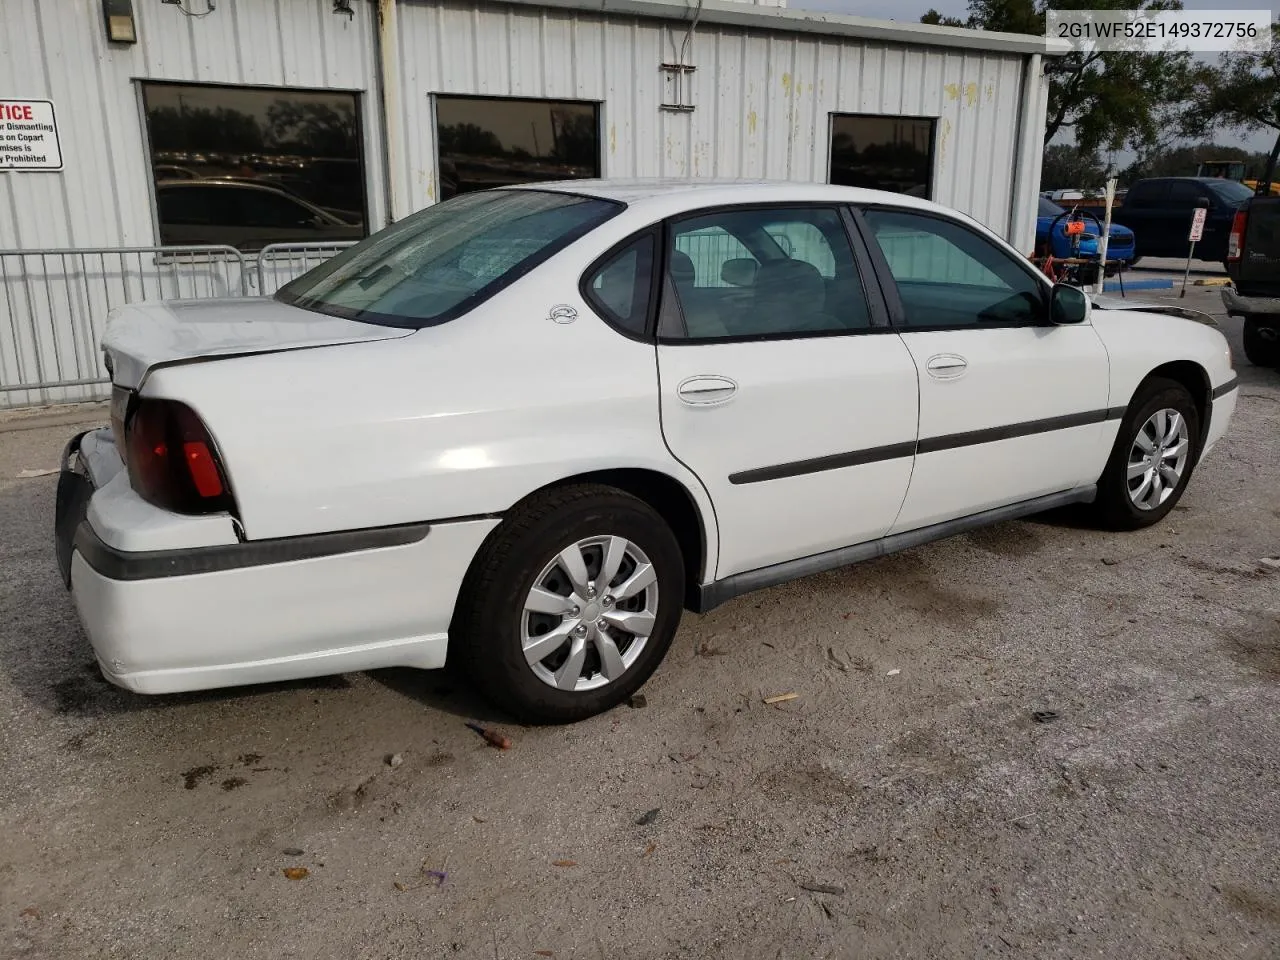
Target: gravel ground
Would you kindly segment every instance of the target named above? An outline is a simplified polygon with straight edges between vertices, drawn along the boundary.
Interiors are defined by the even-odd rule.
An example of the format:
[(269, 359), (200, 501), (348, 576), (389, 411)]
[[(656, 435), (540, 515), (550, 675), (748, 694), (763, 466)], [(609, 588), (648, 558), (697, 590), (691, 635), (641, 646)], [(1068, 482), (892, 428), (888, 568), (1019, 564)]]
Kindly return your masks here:
[[(18, 957), (433, 957), (685, 958), (934, 957), (1277, 958), (1280, 948), (1280, 572), (1257, 562), (1280, 553), (1280, 374), (1240, 364), (1243, 390), (1234, 425), (1165, 524), (1134, 535), (1099, 534), (1060, 515), (1002, 526), (742, 598), (704, 617), (688, 615), (670, 655), (646, 689), (647, 708), (623, 708), (573, 727), (525, 729), (504, 722), (447, 674), (392, 671), (202, 695), (139, 698), (101, 682), (55, 569), (50, 539), (55, 479), (16, 479), (19, 470), (52, 466), (76, 418), (100, 418), (100, 408), (0, 424), (0, 856), (0, 955)], [(492, 750), (463, 725), (471, 717), (494, 723), (515, 740), (511, 751)], [(1199, 290), (1184, 302), (1218, 310), (1218, 291)], [(791, 690), (798, 698), (770, 707), (761, 698)], [(1238, 351), (1239, 322), (1225, 321)]]

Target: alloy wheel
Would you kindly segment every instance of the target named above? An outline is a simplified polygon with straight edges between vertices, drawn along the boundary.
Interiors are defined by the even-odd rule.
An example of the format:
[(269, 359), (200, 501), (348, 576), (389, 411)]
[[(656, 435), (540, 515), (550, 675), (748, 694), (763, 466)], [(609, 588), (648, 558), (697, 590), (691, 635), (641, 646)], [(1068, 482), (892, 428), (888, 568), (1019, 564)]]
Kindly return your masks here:
[(658, 600), (657, 574), (647, 555), (636, 544), (622, 537), (604, 535), (583, 538), (565, 548), (541, 570), (526, 598), (521, 615), (521, 640), (523, 653), (534, 675), (548, 685), (567, 692), (594, 690), (620, 679), (640, 656), (655, 626)]

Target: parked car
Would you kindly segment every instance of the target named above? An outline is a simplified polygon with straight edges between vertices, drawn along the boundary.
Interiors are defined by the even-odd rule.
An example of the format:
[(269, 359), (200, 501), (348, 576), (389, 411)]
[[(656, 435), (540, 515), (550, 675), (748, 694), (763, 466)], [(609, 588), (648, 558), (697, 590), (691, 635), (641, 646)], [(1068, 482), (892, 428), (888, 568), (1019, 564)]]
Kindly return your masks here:
[(135, 692), (163, 693), (395, 666), (435, 668), (456, 657), (495, 703), (527, 721), (572, 721), (616, 705), (637, 690), (664, 658), (685, 607), (705, 612), (743, 593), (989, 524), (1069, 504), (1087, 504), (1098, 523), (1124, 530), (1156, 524), (1177, 504), (1196, 464), (1225, 433), (1238, 396), (1227, 343), (1215, 326), (1150, 311), (1095, 308), (1079, 288), (1051, 285), (1018, 251), (972, 219), (923, 199), (832, 185), (581, 181), (471, 192), (403, 219), (264, 298), (122, 306), (109, 317), (103, 343), (112, 381), (111, 427), (74, 437), (62, 458), (55, 535), (59, 564), (106, 678)]
[[(1085, 229), (1079, 240), (1078, 255), (1072, 239), (1067, 232), (1067, 223), (1073, 212), (1043, 197), (1039, 201), (1036, 234), (1036, 247), (1038, 251), (1048, 249), (1055, 258), (1066, 258), (1075, 255), (1092, 258), (1099, 257), (1102, 228), (1101, 216), (1091, 210), (1078, 214), (1085, 221)], [(1134, 233), (1126, 227), (1113, 222), (1108, 231), (1108, 259), (1132, 262), (1137, 258)]]
[(1259, 366), (1280, 367), (1280, 196), (1271, 195), (1252, 198), (1241, 205), (1235, 216), (1229, 242), (1226, 266), (1233, 285), (1222, 289), (1223, 300), (1229, 314), (1244, 318), (1243, 332), (1244, 352), (1251, 363)]
[(346, 222), (301, 198), (274, 187), (230, 179), (205, 179), (196, 181), (165, 181), (157, 184), (157, 202), (161, 241), (165, 245), (225, 244), (243, 251), (255, 251), (271, 243), (354, 240), (364, 236), (363, 228)]
[(1123, 204), (1113, 210), (1113, 221), (1128, 227), (1135, 234), (1136, 244), (1143, 257), (1187, 257), (1190, 247), (1188, 237), (1195, 209), (1201, 204), (1207, 205), (1208, 211), (1202, 239), (1196, 244), (1195, 257), (1200, 260), (1222, 262), (1226, 261), (1228, 236), (1236, 210), (1252, 194), (1240, 183), (1222, 179), (1182, 177), (1178, 178), (1152, 178), (1137, 181), (1131, 185)]

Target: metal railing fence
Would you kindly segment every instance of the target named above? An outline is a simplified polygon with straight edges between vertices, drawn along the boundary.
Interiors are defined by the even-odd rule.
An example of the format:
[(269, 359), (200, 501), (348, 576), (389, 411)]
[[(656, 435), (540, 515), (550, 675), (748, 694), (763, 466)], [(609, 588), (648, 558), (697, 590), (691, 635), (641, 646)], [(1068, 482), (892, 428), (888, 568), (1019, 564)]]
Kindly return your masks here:
[(101, 399), (108, 395), (109, 378), (102, 361), (100, 343), (106, 316), (115, 307), (148, 300), (195, 299), (272, 294), (283, 284), (346, 248), (350, 243), (270, 244), (252, 257), (230, 246), (215, 245), (154, 247), (0, 250), (0, 408)]
[(324, 243), (281, 243), (267, 245), (259, 251), (256, 262), (256, 274), (257, 288), (260, 294), (266, 296), (273, 294), (286, 283), (353, 245), (357, 241), (340, 241)]

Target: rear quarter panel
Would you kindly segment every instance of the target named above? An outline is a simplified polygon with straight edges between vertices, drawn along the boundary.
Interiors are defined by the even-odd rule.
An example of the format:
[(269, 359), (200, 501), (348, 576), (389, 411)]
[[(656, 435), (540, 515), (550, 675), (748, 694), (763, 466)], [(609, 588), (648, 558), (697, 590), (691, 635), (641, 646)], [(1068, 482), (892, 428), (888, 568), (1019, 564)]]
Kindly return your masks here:
[[(142, 393), (183, 400), (204, 419), (220, 448), (247, 538), (258, 539), (500, 513), (540, 487), (586, 472), (623, 468), (652, 469), (680, 481), (699, 508), (706, 530), (708, 569), (714, 569), (716, 540), (712, 507), (697, 478), (670, 455), (661, 436), (654, 346), (626, 338), (598, 318), (577, 291), (584, 266), (626, 232), (618, 226), (584, 252), (572, 246), (464, 317), (393, 340), (300, 350), (158, 369), (148, 380)], [(550, 320), (551, 308), (563, 303), (578, 312), (573, 323)]]

